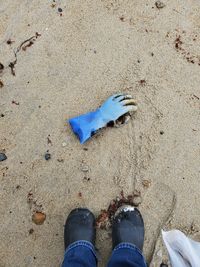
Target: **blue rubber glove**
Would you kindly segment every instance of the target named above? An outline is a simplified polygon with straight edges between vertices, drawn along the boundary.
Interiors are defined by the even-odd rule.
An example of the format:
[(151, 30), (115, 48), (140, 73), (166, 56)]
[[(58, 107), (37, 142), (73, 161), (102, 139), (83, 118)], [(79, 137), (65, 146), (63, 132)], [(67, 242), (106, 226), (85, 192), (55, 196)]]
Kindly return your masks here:
[(116, 121), (118, 118), (127, 113), (132, 111), (136, 111), (137, 110), (137, 106), (135, 100), (131, 97), (133, 96), (122, 94), (117, 94), (110, 97), (104, 102), (102, 106), (95, 111), (94, 112), (90, 112), (74, 118), (70, 119), (69, 122), (74, 132), (79, 138), (81, 144), (82, 144), (86, 141), (100, 129), (107, 126), (108, 123), (112, 121)]

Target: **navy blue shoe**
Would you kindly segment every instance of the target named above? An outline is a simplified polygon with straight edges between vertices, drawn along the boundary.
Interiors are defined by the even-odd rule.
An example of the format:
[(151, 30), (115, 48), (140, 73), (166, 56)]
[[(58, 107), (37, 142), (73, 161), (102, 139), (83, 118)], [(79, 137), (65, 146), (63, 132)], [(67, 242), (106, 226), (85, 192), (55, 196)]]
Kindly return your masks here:
[(115, 215), (112, 227), (112, 234), (113, 250), (118, 244), (123, 243), (129, 243), (133, 244), (137, 247), (142, 251), (144, 242), (144, 223), (141, 214), (137, 208), (127, 205), (128, 206), (123, 206), (118, 209)]
[(93, 244), (95, 246), (96, 231), (95, 226), (95, 218), (93, 214), (90, 210), (82, 208), (79, 208), (72, 210), (68, 217), (66, 221), (64, 232), (64, 239), (65, 249), (71, 244), (75, 242), (80, 240), (84, 240), (89, 242)]

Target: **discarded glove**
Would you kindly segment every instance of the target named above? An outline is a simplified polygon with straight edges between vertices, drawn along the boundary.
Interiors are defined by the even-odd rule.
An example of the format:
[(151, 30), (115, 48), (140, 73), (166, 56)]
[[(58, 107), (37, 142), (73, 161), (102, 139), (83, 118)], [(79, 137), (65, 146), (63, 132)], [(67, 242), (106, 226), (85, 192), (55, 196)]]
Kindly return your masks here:
[(100, 129), (107, 126), (110, 122), (115, 121), (125, 114), (131, 111), (135, 111), (137, 110), (137, 106), (135, 101), (132, 97), (131, 95), (121, 94), (117, 94), (110, 97), (104, 102), (102, 106), (95, 111), (84, 114), (70, 119), (69, 122), (75, 134), (77, 135), (79, 139), (81, 144), (82, 144), (86, 141), (92, 136)]
[(200, 266), (200, 243), (193, 240), (187, 237), (185, 234), (178, 230), (167, 231), (169, 232), (162, 231), (162, 233), (163, 239), (165, 244), (168, 251), (168, 252), (172, 266), (173, 267), (196, 267)]

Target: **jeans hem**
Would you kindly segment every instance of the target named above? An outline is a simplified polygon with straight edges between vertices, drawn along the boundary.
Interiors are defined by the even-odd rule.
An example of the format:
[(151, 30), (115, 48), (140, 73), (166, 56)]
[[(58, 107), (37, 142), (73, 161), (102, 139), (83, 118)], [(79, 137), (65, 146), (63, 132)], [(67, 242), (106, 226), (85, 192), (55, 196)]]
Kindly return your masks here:
[(113, 251), (113, 252), (120, 249), (124, 248), (128, 248), (138, 252), (143, 258), (143, 256), (142, 251), (136, 246), (135, 245), (130, 243), (124, 243), (126, 242), (122, 243), (121, 243), (116, 246)]
[(80, 240), (78, 241), (77, 241), (73, 243), (68, 246), (65, 252), (65, 255), (71, 250), (79, 246), (82, 246), (86, 247), (92, 251), (92, 252), (95, 257), (97, 262), (98, 259), (95, 248), (91, 242), (84, 240)]

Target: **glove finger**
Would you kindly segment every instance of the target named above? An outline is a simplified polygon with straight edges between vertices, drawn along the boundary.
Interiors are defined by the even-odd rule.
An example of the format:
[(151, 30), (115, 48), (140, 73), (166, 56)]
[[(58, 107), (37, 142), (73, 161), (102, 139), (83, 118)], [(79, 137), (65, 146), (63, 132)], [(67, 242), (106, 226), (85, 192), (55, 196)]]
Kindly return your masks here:
[(125, 95), (122, 95), (114, 99), (115, 102), (120, 102), (124, 100), (125, 99)]
[(136, 100), (132, 98), (130, 99), (129, 99), (122, 101), (122, 105), (124, 106), (133, 105), (137, 105)]
[(135, 105), (126, 105), (128, 106), (124, 106), (124, 107), (127, 113), (128, 112), (133, 111), (137, 111), (138, 107)]
[(123, 97), (119, 99), (120, 98), (116, 99), (120, 101), (118, 102), (123, 102), (121, 101), (128, 99), (132, 99), (132, 96), (130, 95), (124, 95)]
[(124, 98), (124, 94), (120, 93), (113, 95), (112, 98), (113, 100), (117, 100), (117, 101), (122, 98)]

